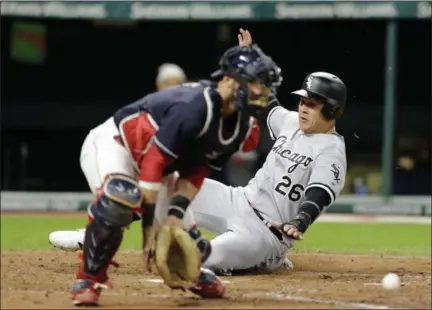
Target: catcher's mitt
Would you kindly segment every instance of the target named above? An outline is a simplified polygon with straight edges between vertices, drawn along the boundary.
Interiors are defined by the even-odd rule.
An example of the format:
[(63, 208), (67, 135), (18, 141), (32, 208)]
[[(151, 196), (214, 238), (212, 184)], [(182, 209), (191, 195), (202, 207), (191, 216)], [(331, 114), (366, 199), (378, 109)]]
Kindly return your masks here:
[(195, 286), (199, 278), (200, 272), (200, 254), (193, 239), (180, 227), (169, 225), (165, 225), (160, 228), (157, 234), (154, 246), (155, 254), (154, 261), (160, 276), (163, 278), (165, 284), (174, 289), (186, 289)]

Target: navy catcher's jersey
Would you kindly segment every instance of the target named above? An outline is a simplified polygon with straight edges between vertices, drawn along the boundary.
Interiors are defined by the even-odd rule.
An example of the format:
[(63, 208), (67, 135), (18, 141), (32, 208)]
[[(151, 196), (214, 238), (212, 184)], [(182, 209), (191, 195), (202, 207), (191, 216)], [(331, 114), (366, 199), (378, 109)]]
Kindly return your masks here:
[[(206, 83), (186, 83), (179, 86), (150, 94), (118, 110), (114, 115), (114, 119), (122, 135), (123, 143), (127, 145), (134, 158), (139, 164), (140, 158), (139, 154), (144, 153), (150, 137), (163, 154), (171, 158), (171, 163), (165, 168), (164, 175), (178, 170), (182, 177), (193, 174), (198, 167), (205, 165), (210, 168), (220, 170), (233, 153), (239, 150), (250, 128), (250, 117), (244, 113), (238, 112), (225, 119), (221, 119), (222, 100), (214, 84)], [(146, 119), (154, 129), (154, 133), (149, 135), (149, 131), (144, 126)]]

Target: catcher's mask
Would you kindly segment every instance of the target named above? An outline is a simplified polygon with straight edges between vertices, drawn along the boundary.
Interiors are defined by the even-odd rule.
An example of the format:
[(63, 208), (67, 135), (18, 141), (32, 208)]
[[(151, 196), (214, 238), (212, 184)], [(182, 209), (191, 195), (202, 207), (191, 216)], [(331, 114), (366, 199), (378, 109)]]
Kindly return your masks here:
[(263, 108), (267, 106), (270, 93), (276, 93), (277, 89), (282, 83), (281, 69), (276, 64), (270, 57), (264, 54), (256, 44), (249, 46), (236, 46), (227, 50), (221, 58), (220, 63), (220, 69), (215, 72), (210, 76), (213, 78), (220, 78), (224, 76), (229, 76), (235, 79), (240, 85), (235, 95), (235, 105), (239, 110)]

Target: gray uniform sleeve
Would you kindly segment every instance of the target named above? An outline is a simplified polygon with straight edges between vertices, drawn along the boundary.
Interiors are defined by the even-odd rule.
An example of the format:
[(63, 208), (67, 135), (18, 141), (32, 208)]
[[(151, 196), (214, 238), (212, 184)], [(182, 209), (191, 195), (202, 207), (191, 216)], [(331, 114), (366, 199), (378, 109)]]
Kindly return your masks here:
[(330, 196), (330, 205), (333, 203), (344, 187), (346, 174), (346, 159), (344, 155), (335, 152), (331, 152), (318, 155), (314, 162), (309, 182), (306, 188), (306, 191), (312, 187), (316, 187), (324, 189)]
[(275, 141), (279, 136), (282, 128), (287, 129), (296, 130), (298, 127), (298, 113), (296, 112), (290, 111), (286, 109), (281, 106), (277, 106), (270, 111), (267, 120), (267, 125), (270, 133), (270, 137)]

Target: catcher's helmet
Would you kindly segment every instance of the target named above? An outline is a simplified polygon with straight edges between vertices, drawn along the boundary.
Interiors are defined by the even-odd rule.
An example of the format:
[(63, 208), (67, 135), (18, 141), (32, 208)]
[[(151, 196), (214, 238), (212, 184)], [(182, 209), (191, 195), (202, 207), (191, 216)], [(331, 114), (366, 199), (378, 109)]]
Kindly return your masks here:
[(265, 107), (267, 104), (268, 95), (257, 100), (251, 100), (248, 97), (248, 90), (247, 83), (257, 81), (267, 87), (271, 92), (275, 93), (277, 89), (282, 83), (281, 69), (277, 65), (269, 56), (265, 55), (257, 45), (255, 44), (249, 46), (236, 46), (229, 49), (222, 56), (219, 64), (220, 68), (210, 76), (213, 78), (219, 78), (223, 76), (229, 76), (242, 83), (236, 95), (236, 105), (241, 109), (245, 108), (249, 104), (261, 107)]
[(292, 92), (292, 94), (298, 95), (303, 97), (316, 99), (323, 102), (324, 106), (322, 110), (324, 117), (330, 120), (340, 117), (343, 113), (345, 105), (347, 93), (346, 87), (342, 80), (332, 74), (324, 72), (314, 72), (306, 77), (302, 85), (302, 89)]

